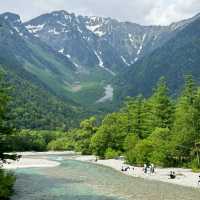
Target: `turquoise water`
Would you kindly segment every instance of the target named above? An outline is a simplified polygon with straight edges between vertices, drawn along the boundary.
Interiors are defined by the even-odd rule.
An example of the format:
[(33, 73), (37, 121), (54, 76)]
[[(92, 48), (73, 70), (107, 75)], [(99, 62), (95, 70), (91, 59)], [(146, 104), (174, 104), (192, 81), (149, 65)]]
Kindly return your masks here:
[(145, 180), (126, 176), (116, 171), (106, 167), (72, 160), (64, 160), (60, 166), (53, 168), (18, 169), (16, 172), (17, 176), (17, 180), (15, 186), (15, 194), (10, 200), (200, 200), (200, 190), (189, 188), (158, 182)]

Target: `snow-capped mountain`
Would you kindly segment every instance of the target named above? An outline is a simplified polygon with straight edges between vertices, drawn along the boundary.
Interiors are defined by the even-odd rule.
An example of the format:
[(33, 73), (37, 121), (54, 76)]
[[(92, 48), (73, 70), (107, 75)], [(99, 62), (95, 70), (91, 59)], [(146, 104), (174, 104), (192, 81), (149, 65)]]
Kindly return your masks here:
[(65, 11), (56, 11), (51, 13), (42, 15), (24, 24), (30, 33), (39, 38), (58, 52), (69, 58), (79, 70), (82, 68), (90, 68), (95, 66), (99, 66), (108, 72), (113, 76), (134, 63), (144, 55), (152, 51), (168, 39), (169, 35), (173, 32), (170, 27), (152, 26), (143, 26), (128, 22), (121, 22), (109, 18), (77, 16), (75, 14), (71, 14)]
[(145, 55), (151, 52), (163, 44), (176, 34), (181, 28), (189, 23), (192, 19), (187, 20), (167, 26), (142, 26), (134, 23), (126, 22), (122, 22), (109, 18), (96, 17), (78, 16), (72, 13), (72, 14), (65, 11), (56, 11), (51, 13), (42, 15), (24, 24), (30, 33), (39, 38), (58, 52), (64, 55), (72, 61), (79, 71), (84, 68), (90, 68), (95, 66), (100, 67), (114, 76), (119, 73), (124, 71), (125, 68), (133, 64)]
[[(12, 53), (12, 57), (15, 57), (23, 68), (35, 76), (56, 94), (63, 95), (81, 104), (92, 105), (98, 103), (104, 94), (106, 94), (105, 88), (110, 88), (113, 97), (120, 84), (115, 85), (115, 80), (132, 79), (134, 74), (137, 78), (136, 74), (140, 71), (140, 64), (142, 60), (147, 60), (147, 57), (151, 58), (155, 51), (159, 52), (159, 49), (165, 46), (188, 26), (193, 22), (199, 19), (199, 15), (187, 20), (172, 24), (169, 26), (144, 26), (129, 22), (120, 22), (110, 18), (81, 16), (63, 11), (56, 11), (35, 18), (27, 22), (23, 23), (18, 15), (11, 13), (5, 13), (0, 16), (3, 26), (1, 29), (0, 45), (4, 50), (1, 54), (6, 56)], [(127, 90), (126, 84), (123, 84), (123, 91)], [(137, 65), (137, 72), (134, 71)], [(151, 69), (150, 65), (147, 69)], [(144, 78), (140, 77), (141, 81)]]

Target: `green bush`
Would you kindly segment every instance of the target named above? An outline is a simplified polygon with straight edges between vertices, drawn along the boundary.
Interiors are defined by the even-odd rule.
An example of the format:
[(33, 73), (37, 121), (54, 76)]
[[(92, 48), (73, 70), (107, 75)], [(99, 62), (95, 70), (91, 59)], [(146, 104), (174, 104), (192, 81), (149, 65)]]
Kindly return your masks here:
[(5, 200), (10, 199), (8, 198), (12, 195), (13, 191), (13, 186), (15, 181), (15, 177), (12, 173), (6, 172), (1, 169), (0, 170), (0, 198), (1, 200)]
[(117, 158), (120, 154), (120, 153), (116, 151), (111, 148), (107, 148), (109, 149), (106, 149), (105, 156), (106, 159), (110, 159)]
[(136, 153), (134, 149), (132, 149), (128, 151), (125, 153), (125, 158), (127, 163), (131, 164), (135, 164), (136, 163), (136, 159), (137, 157)]
[(59, 139), (51, 141), (47, 146), (47, 149), (50, 150), (57, 150), (59, 151), (64, 150), (72, 150), (73, 148), (72, 144), (67, 140), (69, 139), (63, 138), (59, 138)]
[(196, 158), (192, 160), (189, 166), (191, 167), (194, 172), (199, 172), (200, 171), (200, 167), (198, 163), (198, 160)]

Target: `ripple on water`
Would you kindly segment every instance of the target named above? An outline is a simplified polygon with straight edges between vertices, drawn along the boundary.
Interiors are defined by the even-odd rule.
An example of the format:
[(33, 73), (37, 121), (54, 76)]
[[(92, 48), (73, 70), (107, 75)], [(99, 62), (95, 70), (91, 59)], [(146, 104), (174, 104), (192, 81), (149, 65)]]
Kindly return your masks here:
[(11, 200), (83, 200), (130, 200), (195, 200), (199, 200), (200, 192), (199, 190), (160, 182), (143, 180), (143, 179), (126, 176), (116, 171), (106, 167), (72, 160), (65, 161), (62, 161), (62, 165), (54, 168), (23, 169), (17, 170), (17, 181), (15, 187), (16, 193)]

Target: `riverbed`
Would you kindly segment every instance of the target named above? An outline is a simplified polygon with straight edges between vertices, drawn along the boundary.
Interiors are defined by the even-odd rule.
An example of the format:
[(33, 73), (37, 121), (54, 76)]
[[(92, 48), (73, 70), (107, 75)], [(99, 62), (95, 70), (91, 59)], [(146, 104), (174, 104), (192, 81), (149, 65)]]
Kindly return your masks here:
[(11, 199), (12, 200), (181, 200), (199, 200), (200, 190), (198, 189), (189, 188), (156, 181), (144, 180), (144, 179), (127, 176), (117, 171), (107, 167), (86, 162), (75, 160), (68, 156), (60, 156), (52, 155), (47, 158), (60, 163), (61, 164), (54, 167), (39, 168), (21, 168), (14, 170), (17, 176), (17, 180), (15, 186), (15, 193)]
[(108, 85), (104, 87), (105, 92), (104, 90), (104, 96), (100, 98), (97, 102), (98, 103), (102, 103), (106, 101), (112, 101), (114, 93), (114, 91), (113, 87), (109, 84)]

